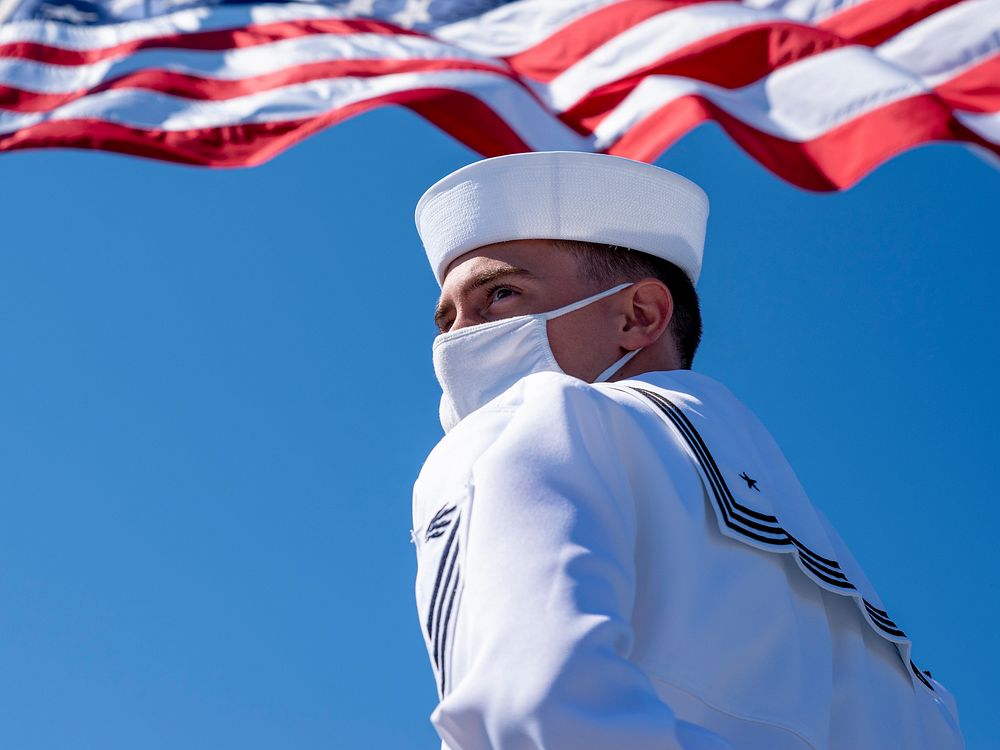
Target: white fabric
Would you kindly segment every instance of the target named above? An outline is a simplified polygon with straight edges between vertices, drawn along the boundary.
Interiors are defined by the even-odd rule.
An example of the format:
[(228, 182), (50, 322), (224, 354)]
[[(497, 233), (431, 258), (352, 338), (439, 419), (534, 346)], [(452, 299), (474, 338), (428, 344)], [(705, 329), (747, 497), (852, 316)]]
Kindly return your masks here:
[(673, 172), (641, 162), (609, 155), (569, 151), (551, 151), (508, 155), (481, 160), (451, 173), (427, 190), (416, 206), (415, 223), (436, 278), (441, 285), (449, 264), (464, 253), (488, 244), (521, 239), (560, 239), (612, 244), (651, 254), (676, 264), (696, 283), (701, 269), (709, 200), (698, 186)]
[[(538, 372), (563, 372), (552, 351), (548, 337), (547, 322), (575, 311), (633, 285), (629, 281), (548, 312), (520, 315), (466, 327), (438, 335), (433, 342), (432, 356), (435, 373), (443, 392), (439, 414), (443, 430), (447, 432), (462, 419), (508, 389), (525, 376)], [(598, 376), (595, 382), (602, 382), (614, 374), (639, 352), (641, 348), (630, 352), (613, 363)]]
[(427, 37), (358, 33), (348, 36), (341, 34), (318, 34), (283, 39), (251, 46), (217, 50), (150, 47), (134, 52), (124, 48), (120, 54), (87, 64), (74, 65), (56, 64), (17, 58), (0, 58), (0, 84), (36, 92), (57, 93), (75, 93), (142, 70), (157, 69), (215, 80), (232, 81), (273, 73), (296, 66), (339, 60), (383, 60), (390, 55), (398, 59), (434, 60), (443, 58), (473, 60), (501, 67), (501, 63)]
[[(919, 93), (926, 93), (997, 53), (1000, 43), (997, 33), (1000, 22), (994, 0), (966, 0), (911, 25), (879, 46), (839, 47), (778, 68), (762, 78), (735, 89), (714, 85), (690, 76), (650, 76), (659, 91), (673, 91), (674, 98), (693, 93), (707, 97), (733, 115), (768, 133), (792, 140), (808, 140), (877, 107)], [(729, 2), (705, 2), (680, 6), (639, 23), (573, 63), (538, 92), (556, 112), (564, 112), (609, 82), (625, 79), (634, 72), (714, 35), (733, 30), (773, 24), (781, 20), (782, 12)], [(650, 92), (627, 98), (608, 115), (620, 123)], [(649, 106), (661, 107), (672, 99), (661, 98)], [(600, 133), (613, 133), (613, 126), (601, 124)]]
[[(448, 749), (460, 750), (658, 750), (729, 747), (741, 750), (956, 750), (963, 747), (953, 700), (938, 682), (926, 688), (908, 667), (909, 641), (879, 632), (861, 602), (886, 609), (828, 521), (811, 505), (775, 442), (756, 418), (721, 385), (689, 370), (646, 374), (637, 380), (595, 386), (555, 372), (531, 375), (465, 419), (441, 441), (428, 458), (414, 488), (414, 535), (419, 563), (415, 597), (442, 699), (431, 718)], [(670, 399), (695, 429), (736, 501), (780, 522), (811, 553), (837, 562), (857, 592), (821, 586), (793, 549), (756, 545), (725, 525), (713, 499), (718, 488), (689, 442), (659, 410), (627, 388), (635, 385)]]
[(437, 87), (470, 93), (491, 108), (532, 148), (590, 148), (591, 139), (582, 136), (551, 116), (523, 87), (513, 86), (507, 76), (493, 72), (461, 70), (439, 70), (426, 72), (393, 74), (370, 77), (337, 77), (317, 79), (219, 100), (191, 99), (158, 91), (128, 88), (103, 90), (46, 111), (34, 112), (0, 111), (0, 135), (45, 122), (84, 118), (104, 120), (136, 128), (176, 131), (250, 123), (279, 122), (317, 116), (357, 103), (373, 100), (400, 91)]

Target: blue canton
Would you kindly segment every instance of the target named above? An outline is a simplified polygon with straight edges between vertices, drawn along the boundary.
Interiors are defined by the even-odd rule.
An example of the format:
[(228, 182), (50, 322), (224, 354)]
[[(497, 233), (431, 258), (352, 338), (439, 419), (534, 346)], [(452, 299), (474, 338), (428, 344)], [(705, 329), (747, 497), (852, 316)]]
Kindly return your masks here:
[[(265, 4), (260, 0), (22, 0), (4, 21), (8, 22), (29, 19), (58, 21), (82, 25), (98, 25), (154, 17), (184, 9), (228, 5), (254, 5)], [(430, 0), (425, 6), (427, 20), (422, 17), (407, 25), (424, 30), (478, 15), (514, 0)], [(408, 5), (408, 0), (374, 0), (362, 4), (360, 14), (357, 0), (326, 0), (322, 2), (301, 3), (344, 9), (351, 14), (384, 19), (392, 21), (394, 16), (399, 18)], [(288, 4), (278, 0), (267, 4)]]

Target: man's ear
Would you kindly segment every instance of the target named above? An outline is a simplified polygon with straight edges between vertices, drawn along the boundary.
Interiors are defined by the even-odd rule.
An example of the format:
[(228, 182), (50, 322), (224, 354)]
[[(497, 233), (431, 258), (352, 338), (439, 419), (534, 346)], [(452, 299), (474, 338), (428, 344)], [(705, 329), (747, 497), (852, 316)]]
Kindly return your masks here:
[(642, 347), (650, 346), (662, 337), (666, 331), (673, 313), (673, 302), (671, 293), (664, 283), (655, 279), (643, 279), (628, 289), (625, 298), (625, 321), (620, 333), (620, 345), (629, 351)]

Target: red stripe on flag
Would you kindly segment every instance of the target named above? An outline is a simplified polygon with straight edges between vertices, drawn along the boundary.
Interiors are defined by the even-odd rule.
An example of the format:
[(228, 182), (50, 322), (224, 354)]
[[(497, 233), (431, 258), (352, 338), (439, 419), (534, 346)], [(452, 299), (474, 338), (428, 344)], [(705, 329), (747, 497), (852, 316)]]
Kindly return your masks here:
[(108, 47), (78, 50), (32, 42), (13, 42), (0, 45), (0, 58), (18, 58), (58, 65), (80, 65), (107, 59), (122, 57), (142, 49), (190, 49), (216, 51), (256, 46), (282, 40), (320, 34), (347, 35), (361, 33), (386, 35), (427, 36), (418, 32), (373, 19), (348, 19), (326, 18), (322, 19), (306, 19), (265, 24), (253, 24), (235, 28), (172, 34), (138, 39)]
[(104, 82), (90, 89), (54, 94), (36, 92), (0, 85), (0, 108), (21, 112), (44, 112), (91, 94), (111, 89), (129, 88), (156, 91), (175, 96), (198, 100), (223, 100), (308, 81), (345, 77), (363, 78), (394, 74), (448, 70), (462, 70), (485, 71), (508, 77), (520, 84), (506, 69), (466, 60), (418, 59), (397, 60), (331, 60), (294, 66), (270, 73), (234, 80), (217, 79), (153, 68), (140, 70)]
[(855, 44), (870, 46), (878, 45), (912, 25), (942, 10), (958, 3), (961, 0), (865, 0), (818, 22), (817, 26), (828, 30)]
[(671, 102), (639, 123), (609, 149), (609, 153), (652, 162), (676, 140), (698, 124), (709, 119), (719, 122), (732, 139), (764, 166), (795, 185), (817, 191), (828, 191), (848, 188), (877, 166), (900, 152), (920, 144), (935, 141), (962, 141), (978, 144), (1000, 155), (1000, 147), (985, 140), (958, 122), (935, 95), (926, 94), (894, 102), (841, 125), (812, 140), (801, 142), (790, 141), (755, 129), (702, 97), (688, 96)]
[(182, 131), (150, 130), (125, 126), (97, 119), (76, 119), (44, 122), (0, 137), (0, 151), (61, 147), (109, 151), (186, 164), (217, 167), (246, 167), (262, 163), (317, 131), (379, 106), (394, 104), (407, 107), (484, 156), (530, 151), (530, 147), (496, 113), (480, 100), (468, 93), (446, 89), (427, 88), (395, 92), (339, 108), (318, 117), (281, 122), (255, 123)]
[(569, 67), (602, 45), (628, 29), (656, 15), (678, 8), (710, 0), (623, 0), (618, 3), (603, 7), (571, 23), (547, 37), (533, 47), (505, 58), (519, 74), (540, 82), (548, 82)]
[[(712, 0), (622, 0), (575, 21), (529, 49), (506, 58), (519, 74), (541, 82), (548, 82), (608, 41), (630, 28), (652, 17), (678, 8)], [(840, 37), (840, 45), (855, 44), (874, 46), (935, 13), (955, 4), (961, 0), (865, 0), (813, 24), (805, 21), (765, 21), (753, 28), (765, 28), (769, 26), (793, 36), (801, 36), (794, 28), (818, 31), (817, 39)], [(772, 56), (779, 58), (786, 43), (777, 35), (772, 35), (771, 43), (776, 46)], [(797, 59), (826, 50), (822, 46), (811, 53), (801, 48), (796, 40), (790, 40), (791, 45), (798, 48)], [(739, 68), (743, 61), (737, 60), (734, 67)], [(730, 33), (739, 33), (740, 29), (733, 29)]]
[(678, 49), (618, 80), (596, 88), (559, 116), (565, 123), (581, 133), (591, 133), (608, 112), (622, 102), (647, 75), (667, 75), (685, 77), (730, 89), (746, 86), (784, 66), (814, 55), (844, 46), (845, 42), (830, 32), (791, 22), (773, 22), (756, 26), (740, 27), (707, 37)]
[(936, 93), (951, 106), (957, 109), (973, 112), (1000, 112), (1000, 52), (992, 57), (976, 65), (935, 88)]

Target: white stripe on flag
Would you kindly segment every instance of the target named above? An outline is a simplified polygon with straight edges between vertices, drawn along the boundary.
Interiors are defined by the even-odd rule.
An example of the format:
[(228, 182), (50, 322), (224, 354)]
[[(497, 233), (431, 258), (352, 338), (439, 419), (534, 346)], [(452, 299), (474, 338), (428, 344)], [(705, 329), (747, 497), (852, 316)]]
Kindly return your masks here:
[(793, 20), (814, 24), (839, 12), (853, 8), (871, 0), (743, 0), (743, 4), (749, 7), (775, 12)]
[[(664, 13), (622, 34), (569, 68), (549, 84), (548, 91), (538, 86), (539, 93), (557, 111), (565, 111), (603, 84), (626, 77), (653, 61), (711, 34), (742, 26), (751, 26), (769, 20), (732, 3), (708, 3)], [(880, 64), (876, 56), (889, 63), (904, 77), (912, 70), (914, 80), (927, 77), (925, 83), (932, 88), (1000, 50), (1000, 14), (997, 10), (997, 0), (967, 0), (921, 21), (876, 48), (857, 46), (872, 57), (872, 75), (879, 76)], [(844, 47), (810, 57), (776, 70), (769, 77), (781, 82), (787, 76), (796, 81), (799, 66), (811, 71), (810, 77), (817, 75), (825, 57), (839, 54)], [(862, 76), (860, 81), (851, 81), (852, 73), (834, 68), (824, 77), (823, 86), (864, 85), (867, 73), (855, 65), (851, 70)], [(650, 31), (629, 44), (621, 40), (646, 28)], [(820, 90), (820, 100), (826, 99), (826, 91)]]
[(549, 83), (549, 95), (552, 106), (558, 111), (566, 110), (589, 92), (605, 84), (622, 78), (652, 63), (668, 54), (714, 34), (742, 26), (750, 26), (782, 19), (778, 14), (746, 8), (731, 2), (711, 2), (676, 9), (659, 14), (623, 32), (572, 65)]
[(436, 71), (426, 73), (389, 75), (370, 78), (344, 77), (312, 81), (219, 101), (200, 101), (177, 97), (159, 92), (134, 89), (111, 89), (71, 102), (47, 112), (18, 114), (0, 111), (0, 133), (8, 133), (46, 121), (91, 118), (138, 128), (177, 131), (250, 123), (279, 122), (315, 117), (345, 106), (394, 92), (433, 87), (462, 91), (472, 94), (498, 114), (533, 150), (592, 150), (592, 141), (572, 131), (545, 111), (529, 93), (506, 77), (475, 71)]
[(479, 16), (436, 28), (433, 33), (438, 38), (457, 44), (484, 55), (500, 57), (513, 55), (535, 46), (563, 27), (602, 7), (614, 4), (620, 0), (579, 0), (572, 2), (565, 0), (522, 0), (503, 5)]
[(898, 69), (874, 56), (868, 47), (846, 47), (779, 69), (765, 78), (743, 88), (731, 90), (685, 78), (666, 76), (648, 76), (595, 129), (597, 148), (606, 148), (635, 124), (670, 102), (686, 95), (699, 94), (758, 130), (789, 140), (801, 142), (811, 140), (840, 125), (886, 104), (925, 92), (927, 87)]
[(242, 5), (224, 5), (214, 7), (182, 10), (153, 18), (90, 26), (82, 26), (50, 21), (35, 20), (11, 22), (0, 25), (0, 44), (19, 42), (33, 42), (73, 50), (100, 49), (131, 41), (177, 34), (226, 29), (238, 29), (250, 24), (262, 24), (289, 21), (331, 18), (357, 19), (349, 14), (322, 6), (303, 3), (285, 3), (281, 4)]
[(1000, 112), (984, 113), (955, 112), (955, 117), (963, 124), (971, 130), (991, 142), (1000, 144)]
[(492, 64), (505, 69), (505, 63), (480, 56), (432, 39), (413, 36), (393, 36), (374, 34), (322, 34), (291, 38), (260, 45), (226, 50), (154, 49), (141, 50), (133, 54), (83, 65), (55, 65), (16, 58), (0, 58), (0, 84), (35, 92), (66, 93), (89, 89), (103, 82), (143, 69), (158, 69), (229, 81), (265, 74), (304, 64), (337, 60), (395, 60), (408, 59), (431, 60), (468, 60)]
[(932, 87), (979, 63), (1000, 51), (1000, 4), (995, 0), (967, 0), (943, 10), (906, 29), (876, 48), (876, 53), (882, 58), (917, 74)]

